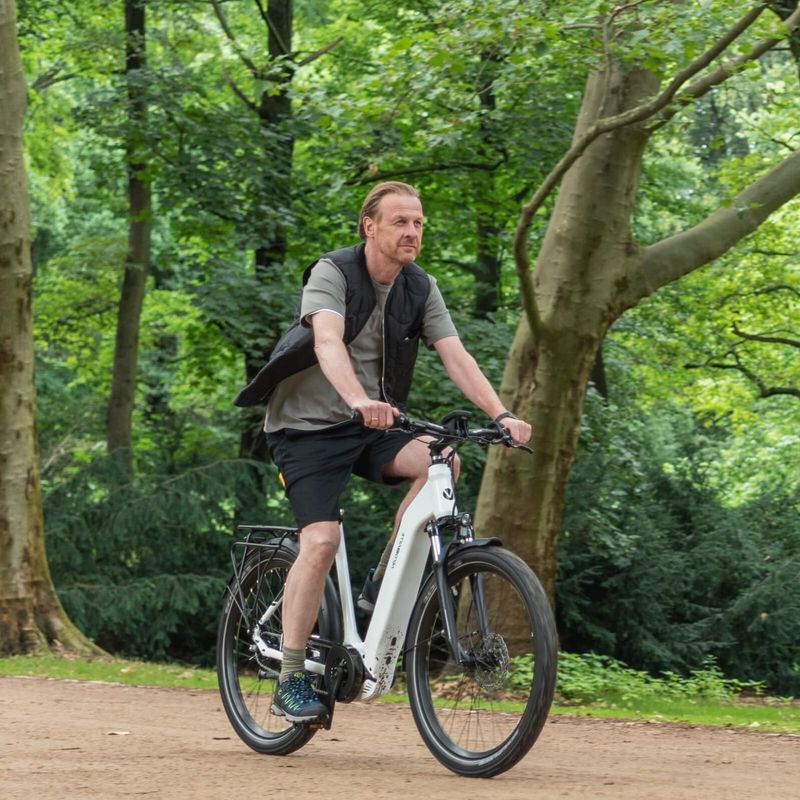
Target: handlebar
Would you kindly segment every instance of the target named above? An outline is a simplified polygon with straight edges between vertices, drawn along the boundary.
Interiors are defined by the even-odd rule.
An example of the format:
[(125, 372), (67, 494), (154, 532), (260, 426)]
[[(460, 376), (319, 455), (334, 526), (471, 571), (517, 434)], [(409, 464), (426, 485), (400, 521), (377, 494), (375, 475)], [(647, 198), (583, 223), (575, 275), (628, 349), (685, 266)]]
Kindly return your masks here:
[[(467, 442), (472, 442), (485, 446), (498, 444), (511, 448), (524, 450), (530, 454), (534, 451), (528, 446), (514, 443), (508, 430), (497, 422), (486, 428), (469, 428), (467, 422), (472, 413), (465, 411), (455, 411), (446, 415), (440, 423), (413, 419), (401, 413), (388, 431), (401, 431), (415, 436), (432, 435), (440, 446), (456, 445)], [(357, 411), (353, 411), (352, 418), (363, 421), (362, 415)]]

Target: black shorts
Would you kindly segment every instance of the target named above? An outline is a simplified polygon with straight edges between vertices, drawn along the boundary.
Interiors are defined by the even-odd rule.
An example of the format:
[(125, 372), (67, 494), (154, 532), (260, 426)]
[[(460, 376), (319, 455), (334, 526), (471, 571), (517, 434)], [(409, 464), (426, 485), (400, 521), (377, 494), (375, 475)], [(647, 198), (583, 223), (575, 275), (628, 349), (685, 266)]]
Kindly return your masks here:
[(305, 431), (287, 428), (267, 435), (267, 442), (272, 458), (282, 474), (286, 493), (291, 505), (298, 527), (321, 521), (337, 521), (339, 517), (339, 499), (352, 473), (375, 482), (391, 486), (400, 486), (407, 482), (408, 478), (384, 477), (383, 470), (412, 439), (411, 435), (398, 431), (385, 431), (366, 428), (357, 420), (321, 430)]

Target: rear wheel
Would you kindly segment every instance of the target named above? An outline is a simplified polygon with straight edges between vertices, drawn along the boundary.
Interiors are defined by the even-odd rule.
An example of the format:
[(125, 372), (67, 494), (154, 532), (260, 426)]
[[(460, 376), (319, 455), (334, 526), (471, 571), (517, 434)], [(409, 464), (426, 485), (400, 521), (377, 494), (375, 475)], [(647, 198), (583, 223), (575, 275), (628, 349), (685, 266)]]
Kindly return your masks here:
[(409, 695), (415, 722), (427, 746), (441, 763), (461, 776), (492, 777), (515, 765), (533, 746), (546, 720), (555, 689), (558, 644), (553, 617), (547, 596), (530, 568), (513, 553), (498, 547), (466, 548), (450, 557), (447, 581), (455, 601), (457, 637), (468, 662), (462, 666), (454, 659), (447, 644), (436, 585), (432, 578), (423, 586), (409, 622), (407, 667)]
[[(218, 629), (217, 644), (217, 667), (219, 688), (224, 708), (234, 729), (246, 744), (259, 753), (284, 756), (304, 746), (316, 732), (308, 725), (294, 724), (271, 713), (273, 692), (281, 669), (281, 660), (268, 658), (261, 654), (253, 638), (253, 632), (257, 629), (263, 642), (275, 650), (280, 650), (282, 623), (281, 603), (286, 576), (297, 555), (294, 547), (285, 541), (280, 545), (257, 548), (244, 564), (238, 584), (235, 578), (228, 587)], [(340, 627), (335, 595), (330, 584), (326, 589), (315, 632), (324, 638), (338, 642)], [(274, 606), (272, 614), (266, 613)]]

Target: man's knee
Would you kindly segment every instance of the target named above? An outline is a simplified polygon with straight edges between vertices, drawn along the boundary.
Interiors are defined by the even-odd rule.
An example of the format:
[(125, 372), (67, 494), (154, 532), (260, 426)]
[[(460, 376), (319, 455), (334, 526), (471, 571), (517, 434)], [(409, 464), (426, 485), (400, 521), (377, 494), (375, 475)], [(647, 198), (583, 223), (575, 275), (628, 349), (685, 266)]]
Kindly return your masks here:
[[(408, 476), (414, 484), (424, 484), (427, 479), (429, 470), (431, 463), (430, 455), (426, 453), (414, 464), (414, 468)], [(460, 457), (456, 454), (452, 454), (452, 465), (454, 479), (457, 480), (460, 472)], [(450, 450), (446, 449), (443, 454), (448, 458), (451, 454)]]
[(339, 545), (340, 533), (338, 522), (318, 522), (307, 525), (301, 530), (300, 537), (301, 554), (305, 557), (312, 560), (327, 569), (334, 560)]
[(455, 480), (457, 481), (460, 473), (460, 458), (456, 452), (453, 458), (453, 475)]
[(449, 448), (444, 450), (443, 455), (446, 457), (452, 457), (452, 468), (454, 480), (458, 480), (459, 475), (460, 471), (460, 457)]

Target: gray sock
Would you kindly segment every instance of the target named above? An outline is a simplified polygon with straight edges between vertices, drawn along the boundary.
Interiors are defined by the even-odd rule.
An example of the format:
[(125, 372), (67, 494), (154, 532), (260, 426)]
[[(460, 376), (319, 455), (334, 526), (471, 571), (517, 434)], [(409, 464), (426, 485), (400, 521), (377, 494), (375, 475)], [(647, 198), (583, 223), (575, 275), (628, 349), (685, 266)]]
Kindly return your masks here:
[(304, 671), (305, 653), (305, 648), (299, 649), (289, 648), (284, 646), (282, 649), (283, 659), (279, 678), (279, 682), (282, 682), (295, 672), (300, 671)]

